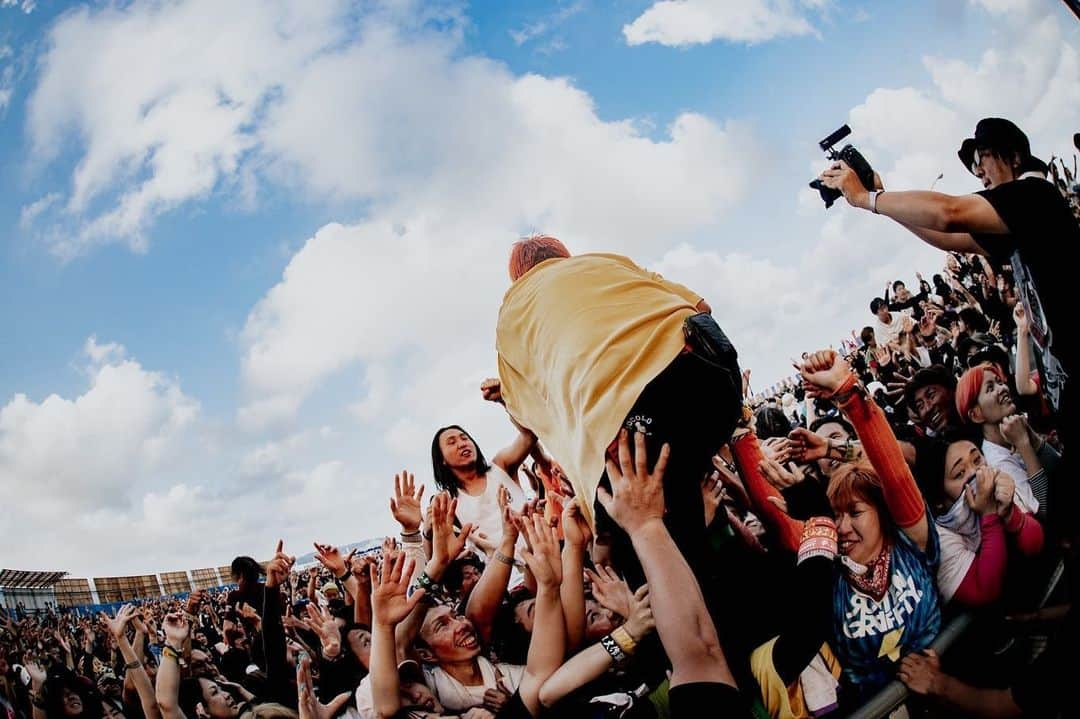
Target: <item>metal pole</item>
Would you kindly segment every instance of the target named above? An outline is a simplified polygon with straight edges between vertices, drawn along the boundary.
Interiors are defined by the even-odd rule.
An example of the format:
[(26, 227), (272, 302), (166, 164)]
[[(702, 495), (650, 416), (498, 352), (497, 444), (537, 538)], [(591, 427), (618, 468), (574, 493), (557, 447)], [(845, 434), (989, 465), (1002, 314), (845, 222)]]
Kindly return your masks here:
[[(907, 698), (909, 693), (906, 686), (898, 680), (893, 680), (864, 705), (850, 715), (848, 719), (880, 719), (886, 716), (904, 702)], [(945, 653), (963, 632), (967, 630), (973, 620), (970, 614), (962, 614), (955, 618), (946, 625), (931, 644), (931, 648), (940, 655)]]

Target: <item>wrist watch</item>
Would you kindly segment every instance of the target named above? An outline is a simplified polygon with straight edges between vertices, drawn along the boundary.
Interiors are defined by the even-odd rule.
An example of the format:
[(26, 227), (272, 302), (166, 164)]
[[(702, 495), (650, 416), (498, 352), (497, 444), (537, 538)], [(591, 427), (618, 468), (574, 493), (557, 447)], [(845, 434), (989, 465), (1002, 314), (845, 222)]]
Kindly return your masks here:
[(868, 199), (868, 206), (871, 212), (875, 214), (879, 214), (876, 207), (877, 203), (878, 196), (884, 192), (880, 190), (873, 190), (869, 192)]

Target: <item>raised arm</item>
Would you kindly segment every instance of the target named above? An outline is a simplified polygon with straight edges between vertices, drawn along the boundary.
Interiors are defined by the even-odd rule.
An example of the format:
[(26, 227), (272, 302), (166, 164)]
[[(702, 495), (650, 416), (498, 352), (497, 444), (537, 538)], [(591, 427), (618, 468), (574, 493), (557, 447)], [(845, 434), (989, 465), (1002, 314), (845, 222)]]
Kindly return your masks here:
[(509, 505), (509, 494), (505, 487), (500, 486), (498, 490), (498, 502), (503, 514), (502, 531), (500, 543), (493, 555), (489, 558), (481, 576), (470, 594), (466, 607), (465, 614), (473, 623), (482, 642), (487, 645), (491, 639), (496, 615), (504, 597), (511, 577), (518, 534), (518, 530)]
[[(544, 707), (549, 708), (574, 691), (603, 675), (615, 664), (615, 660), (602, 643), (596, 643), (586, 648), (561, 665), (544, 684), (540, 691), (540, 702)], [(655, 630), (655, 625), (649, 599), (648, 585), (644, 584), (631, 594), (627, 619), (622, 627), (638, 644)]]
[(179, 704), (179, 689), (181, 677), (180, 661), (183, 643), (188, 639), (190, 632), (190, 625), (181, 613), (173, 613), (166, 616), (162, 624), (166, 639), (161, 662), (158, 668), (156, 678), (155, 697), (163, 719), (187, 719)]
[(566, 636), (563, 612), (560, 605), (559, 586), (563, 579), (563, 567), (559, 549), (559, 541), (555, 529), (548, 524), (540, 513), (522, 521), (522, 527), (531, 550), (522, 550), (523, 558), (537, 580), (537, 592), (534, 610), (534, 626), (529, 646), (525, 671), (518, 690), (521, 701), (533, 717), (540, 713), (540, 692), (543, 685), (559, 666), (565, 656)]
[(376, 714), (382, 719), (392, 717), (401, 709), (395, 630), (398, 624), (417, 609), (425, 593), (425, 589), (417, 589), (410, 598), (406, 596), (415, 562), (403, 553), (399, 553), (393, 562), (384, 562), (381, 571), (373, 564), (368, 565), (372, 587), (372, 640), (369, 663), (373, 704)]
[[(532, 431), (518, 423), (508, 411), (507, 417), (517, 430), (518, 434), (510, 445), (497, 452), (492, 459), (492, 463), (498, 466), (516, 481), (518, 469), (522, 463), (532, 452), (537, 443), (537, 437)], [(501, 383), (499, 379), (489, 378), (482, 383), (481, 388), (482, 395), (485, 400), (494, 402), (505, 406), (501, 393)]]
[(158, 706), (154, 688), (138, 653), (127, 639), (126, 630), (127, 625), (134, 618), (135, 610), (134, 605), (126, 604), (118, 610), (115, 618), (110, 618), (103, 612), (101, 616), (111, 634), (114, 638), (125, 662), (125, 673), (133, 682), (139, 697), (141, 707), (146, 719), (161, 719), (161, 713)]
[(929, 528), (925, 503), (893, 432), (881, 409), (865, 395), (865, 391), (857, 384), (857, 378), (840, 356), (833, 349), (812, 353), (799, 369), (810, 392), (833, 398), (855, 428), (864, 453), (880, 479), (883, 496), (894, 522), (921, 550), (925, 550), (929, 537)]
[(280, 601), (280, 590), (295, 562), (295, 558), (285, 553), (283, 547), (283, 541), (279, 540), (273, 557), (266, 567), (266, 581), (264, 587), (263, 626), (262, 636), (264, 657), (266, 662), (267, 684), (273, 689), (274, 699), (288, 706), (296, 702), (296, 695), (291, 691), (292, 681), (286, 659), (286, 639), (282, 621)]
[(562, 574), (563, 578), (560, 589), (560, 595), (567, 636), (567, 650), (571, 652), (576, 651), (584, 641), (586, 630), (586, 608), (584, 592), (584, 559), (592, 540), (592, 534), (576, 498), (563, 509), (562, 524), (566, 540), (562, 552)]
[(1018, 394), (1026, 396), (1035, 396), (1038, 392), (1038, 386), (1032, 378), (1032, 349), (1030, 341), (1030, 328), (1024, 307), (1021, 302), (1017, 302), (1013, 312), (1013, 318), (1017, 328), (1016, 349), (1016, 362), (1015, 375)]
[[(966, 233), (1006, 234), (1009, 230), (988, 200), (977, 194), (954, 196), (932, 191), (882, 191), (876, 198), (876, 212), (891, 218), (906, 226), (950, 234)], [(819, 177), (829, 187), (841, 190), (850, 205), (865, 210), (871, 209), (871, 196), (853, 170), (845, 162), (837, 161)], [(982, 254), (978, 244), (971, 240), (972, 247), (938, 247), (942, 249)], [(932, 245), (938, 246), (933, 240), (920, 236)]]
[(632, 460), (628, 434), (624, 429), (619, 435), (619, 465), (607, 458), (607, 471), (613, 490), (598, 489), (598, 498), (612, 519), (628, 533), (640, 561), (650, 587), (664, 587), (668, 590), (652, 592), (652, 606), (658, 634), (673, 666), (671, 687), (694, 683), (720, 684), (736, 686), (696, 579), (663, 522), (664, 500), (662, 479), (670, 448), (664, 445), (653, 472), (648, 471), (644, 435), (635, 433), (635, 454)]
[(768, 482), (763, 472), (765, 459), (756, 435), (751, 431), (747, 431), (732, 441), (730, 445), (733, 457), (755, 511), (776, 535), (779, 545), (792, 552), (797, 552), (803, 524), (794, 520), (778, 508), (770, 498), (782, 499), (781, 493)]

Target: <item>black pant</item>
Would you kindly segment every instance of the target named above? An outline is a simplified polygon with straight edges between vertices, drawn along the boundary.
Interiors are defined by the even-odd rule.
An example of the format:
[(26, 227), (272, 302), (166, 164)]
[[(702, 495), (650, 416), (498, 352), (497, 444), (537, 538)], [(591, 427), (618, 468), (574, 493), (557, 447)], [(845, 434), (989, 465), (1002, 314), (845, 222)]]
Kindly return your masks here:
[[(668, 443), (671, 449), (664, 480), (665, 523), (675, 542), (700, 582), (708, 577), (706, 532), (701, 483), (712, 467), (712, 458), (729, 439), (741, 410), (741, 387), (733, 387), (729, 369), (719, 367), (694, 352), (684, 352), (647, 385), (624, 420), (624, 426), (632, 435), (643, 432), (651, 470), (663, 444)], [(628, 581), (638, 586), (645, 581), (628, 537), (608, 516), (597, 501), (594, 506), (598, 533), (610, 533), (613, 563), (628, 573)], [(606, 473), (600, 484), (610, 488)]]

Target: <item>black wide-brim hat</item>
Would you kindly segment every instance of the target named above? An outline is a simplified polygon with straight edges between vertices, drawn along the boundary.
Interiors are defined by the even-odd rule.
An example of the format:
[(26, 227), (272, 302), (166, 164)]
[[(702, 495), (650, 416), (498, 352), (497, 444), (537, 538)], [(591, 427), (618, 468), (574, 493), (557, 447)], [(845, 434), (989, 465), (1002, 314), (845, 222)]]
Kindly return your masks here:
[(1026, 160), (1031, 155), (1029, 140), (1020, 128), (1012, 122), (1003, 118), (984, 118), (977, 123), (974, 136), (964, 140), (958, 152), (958, 156), (967, 171), (971, 172), (976, 149), (980, 147), (1006, 147), (1013, 148), (1021, 154), (1022, 159)]

